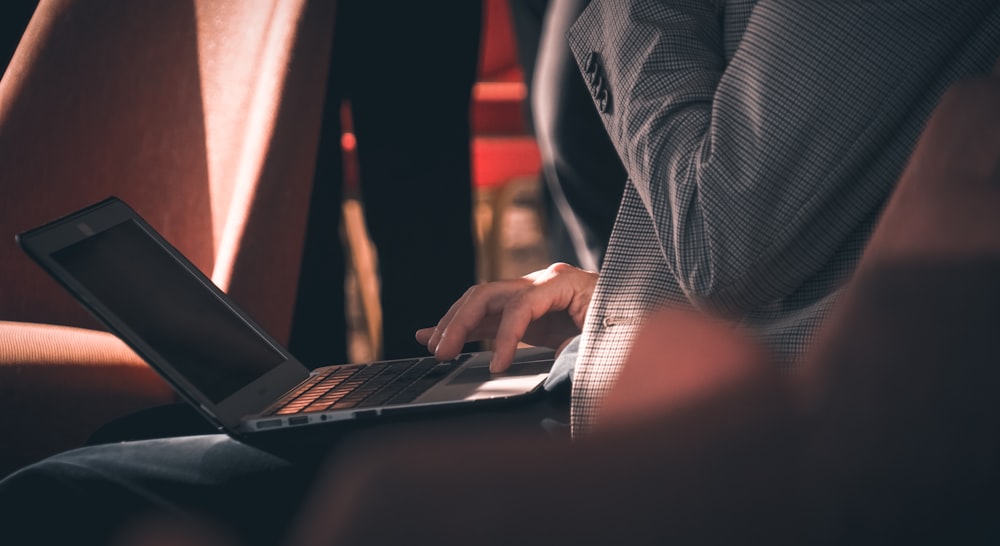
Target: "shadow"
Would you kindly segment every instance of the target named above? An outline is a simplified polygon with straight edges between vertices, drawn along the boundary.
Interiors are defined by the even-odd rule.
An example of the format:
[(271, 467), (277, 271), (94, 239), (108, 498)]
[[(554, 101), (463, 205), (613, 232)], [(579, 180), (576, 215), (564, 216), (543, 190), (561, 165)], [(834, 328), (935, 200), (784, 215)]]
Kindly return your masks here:
[(0, 74), (4, 73), (29, 22), (38, 4), (38, 0), (10, 0), (0, 5), (0, 64)]

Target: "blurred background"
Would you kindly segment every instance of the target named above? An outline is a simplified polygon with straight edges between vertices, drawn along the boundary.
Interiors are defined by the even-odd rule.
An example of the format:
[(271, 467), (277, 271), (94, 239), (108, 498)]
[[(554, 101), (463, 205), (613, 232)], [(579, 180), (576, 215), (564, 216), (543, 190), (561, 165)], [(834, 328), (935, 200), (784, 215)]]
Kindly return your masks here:
[[(519, 62), (509, 0), (484, 0), (481, 42), (477, 81), (474, 85), (471, 110), (472, 144), (473, 217), (479, 281), (517, 277), (545, 267), (551, 262), (546, 236), (546, 213), (541, 190), (539, 150), (532, 135), (526, 109), (527, 91)], [(365, 361), (378, 357), (381, 340), (381, 306), (379, 300), (377, 256), (365, 227), (363, 203), (360, 194), (355, 138), (351, 131), (349, 111), (341, 114), (345, 130), (342, 143), (345, 153), (345, 189), (343, 237), (349, 249), (349, 268), (346, 282), (349, 336), (348, 356), (351, 361)]]

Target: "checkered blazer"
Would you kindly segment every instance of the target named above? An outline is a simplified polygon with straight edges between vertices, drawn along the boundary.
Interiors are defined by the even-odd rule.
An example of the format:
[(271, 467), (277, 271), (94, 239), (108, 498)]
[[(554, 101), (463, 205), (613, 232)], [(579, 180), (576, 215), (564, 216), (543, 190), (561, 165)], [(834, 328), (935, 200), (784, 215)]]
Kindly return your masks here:
[(612, 384), (644, 316), (663, 303), (680, 303), (738, 318), (753, 329), (792, 368), (856, 262), (925, 122), (947, 85), (962, 76), (987, 72), (1000, 54), (1000, 3), (995, 0), (728, 0), (594, 0), (567, 35), (606, 128), (630, 176), (583, 333), (573, 388), (573, 433), (587, 432), (595, 422), (600, 402)]

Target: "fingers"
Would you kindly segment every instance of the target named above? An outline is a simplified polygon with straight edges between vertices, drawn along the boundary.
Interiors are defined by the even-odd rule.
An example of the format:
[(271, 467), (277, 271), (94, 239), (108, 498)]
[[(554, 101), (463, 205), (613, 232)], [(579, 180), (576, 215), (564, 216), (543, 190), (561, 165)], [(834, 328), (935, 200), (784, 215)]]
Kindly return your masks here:
[(554, 303), (544, 289), (540, 289), (524, 293), (520, 296), (510, 301), (504, 306), (495, 338), (494, 354), (490, 363), (490, 371), (494, 373), (501, 373), (507, 370), (512, 363), (519, 343), (523, 339), (530, 324), (550, 311)]
[(555, 264), (548, 268), (525, 276), (520, 279), (483, 284), (472, 287), (453, 305), (435, 327), (417, 330), (415, 338), (440, 360), (447, 360), (457, 357), (466, 342), (487, 339), (495, 339), (494, 352), (490, 367), (492, 372), (503, 372), (510, 367), (519, 344), (531, 328), (531, 343), (555, 347), (579, 331), (586, 313), (597, 275), (565, 264)]
[[(525, 277), (532, 285), (505, 302), (496, 332), (494, 353), (490, 366), (491, 372), (498, 373), (506, 371), (513, 361), (518, 345), (525, 337), (529, 327), (552, 312), (567, 313), (582, 294), (587, 300), (587, 304), (583, 305), (584, 313), (592, 293), (592, 280), (596, 283), (596, 276), (566, 264), (554, 264), (545, 270), (537, 272)], [(555, 348), (565, 342), (565, 336), (574, 335), (562, 331), (556, 332), (548, 331), (540, 334), (540, 338), (548, 338), (546, 345)], [(582, 325), (582, 315), (578, 325)]]
[(415, 334), (415, 337), (418, 343), (427, 346), (429, 343), (431, 337), (435, 331), (435, 327), (430, 327), (426, 328), (418, 329)]
[(493, 315), (502, 310), (503, 303), (521, 288), (522, 280), (496, 282), (472, 287), (454, 304), (440, 321), (436, 327), (423, 329), (417, 332), (417, 340), (427, 346), (429, 351), (442, 360), (452, 359), (460, 353), (465, 343), (491, 337), (496, 330), (498, 319)]

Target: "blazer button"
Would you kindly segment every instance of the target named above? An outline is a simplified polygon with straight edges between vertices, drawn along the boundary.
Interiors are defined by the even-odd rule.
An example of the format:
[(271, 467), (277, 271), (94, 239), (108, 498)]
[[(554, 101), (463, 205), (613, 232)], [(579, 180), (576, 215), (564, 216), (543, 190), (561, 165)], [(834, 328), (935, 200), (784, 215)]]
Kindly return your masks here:
[(595, 73), (590, 76), (590, 84), (592, 95), (596, 99), (600, 91), (604, 89), (604, 82), (602, 77), (599, 73)]
[(598, 57), (596, 52), (591, 51), (587, 56), (585, 60), (585, 73), (592, 74), (596, 72), (598, 64)]
[(606, 88), (602, 87), (599, 92), (595, 94), (595, 100), (596, 98), (598, 108), (601, 113), (607, 113), (610, 108), (610, 98)]

